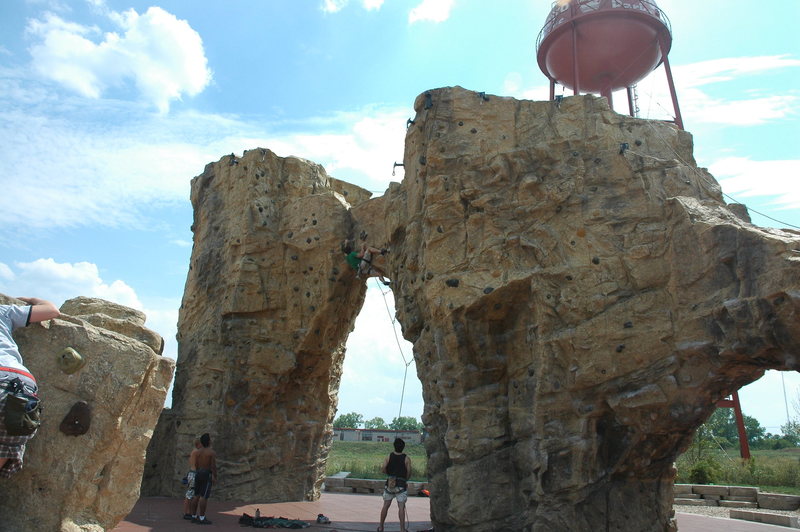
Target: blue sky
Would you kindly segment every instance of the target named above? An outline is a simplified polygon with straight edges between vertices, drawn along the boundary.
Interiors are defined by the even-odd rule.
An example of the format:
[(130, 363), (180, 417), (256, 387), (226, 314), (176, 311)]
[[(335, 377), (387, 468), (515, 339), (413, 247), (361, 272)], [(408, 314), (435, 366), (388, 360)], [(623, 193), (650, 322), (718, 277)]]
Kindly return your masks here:
[[(189, 180), (223, 155), (261, 146), (284, 156), (295, 155), (323, 164), (329, 174), (380, 194), (393, 179), (392, 162), (402, 160), (406, 118), (412, 117), (414, 97), (430, 88), (459, 85), (472, 90), (527, 99), (547, 99), (548, 83), (536, 64), (535, 39), (552, 5), (548, 0), (257, 0), (151, 0), (11, 0), (0, 3), (0, 221), (0, 293), (45, 297), (58, 303), (79, 295), (107, 298), (146, 311), (149, 325), (167, 339), (166, 356), (176, 357), (175, 325), (191, 250)], [(658, 1), (671, 20), (674, 40), (670, 57), (686, 129), (694, 134), (696, 160), (720, 181), (725, 193), (772, 219), (752, 213), (755, 224), (774, 227), (800, 226), (800, 43), (795, 26), (800, 16), (800, 1), (787, 0), (759, 3), (748, 0)], [(400, 413), (399, 394), (411, 345), (394, 341), (391, 296), (372, 286), (349, 343), (338, 410), (391, 420)], [(790, 416), (800, 383), (797, 373), (772, 373), (741, 391), (743, 408), (774, 433), (786, 419), (782, 380), (786, 383)], [(662, 69), (639, 84), (639, 102), (643, 118), (665, 118), (671, 110)], [(411, 365), (401, 414), (419, 417), (422, 411), (421, 388)]]

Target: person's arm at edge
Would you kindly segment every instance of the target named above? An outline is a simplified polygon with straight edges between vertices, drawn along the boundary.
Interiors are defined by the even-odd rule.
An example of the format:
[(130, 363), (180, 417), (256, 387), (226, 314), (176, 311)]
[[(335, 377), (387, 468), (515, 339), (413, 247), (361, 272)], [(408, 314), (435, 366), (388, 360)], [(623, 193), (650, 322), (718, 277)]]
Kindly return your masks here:
[(52, 302), (38, 298), (18, 297), (17, 299), (29, 304), (31, 307), (28, 323), (35, 323), (59, 317), (60, 315), (60, 311)]
[(387, 469), (389, 458), (388, 456), (387, 456), (384, 461), (383, 465), (381, 469), (382, 473), (387, 474)]
[(405, 463), (407, 476), (407, 480), (410, 480), (411, 476), (411, 472), (412, 470), (410, 457), (406, 456)]

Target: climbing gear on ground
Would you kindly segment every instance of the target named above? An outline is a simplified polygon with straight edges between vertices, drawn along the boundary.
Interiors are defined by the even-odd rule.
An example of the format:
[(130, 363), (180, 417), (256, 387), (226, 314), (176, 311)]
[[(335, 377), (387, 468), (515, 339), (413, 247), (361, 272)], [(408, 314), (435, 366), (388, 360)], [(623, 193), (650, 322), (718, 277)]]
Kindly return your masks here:
[(17, 436), (25, 436), (33, 434), (41, 424), (41, 416), (42, 406), (37, 394), (29, 393), (19, 378), (15, 378), (8, 382), (5, 391), (7, 395), (4, 411), (4, 420), (6, 432), (10, 435)]
[(317, 523), (322, 524), (329, 524), (331, 523), (330, 519), (326, 516), (322, 514), (318, 514), (316, 521)]
[(62, 372), (69, 375), (76, 372), (86, 365), (86, 361), (76, 350), (71, 347), (67, 347), (61, 353), (58, 360), (58, 365)]
[(299, 520), (294, 520), (281, 517), (270, 517), (264, 516), (255, 518), (244, 512), (238, 521), (241, 526), (248, 526), (256, 528), (278, 528), (299, 529), (311, 527), (309, 523)]

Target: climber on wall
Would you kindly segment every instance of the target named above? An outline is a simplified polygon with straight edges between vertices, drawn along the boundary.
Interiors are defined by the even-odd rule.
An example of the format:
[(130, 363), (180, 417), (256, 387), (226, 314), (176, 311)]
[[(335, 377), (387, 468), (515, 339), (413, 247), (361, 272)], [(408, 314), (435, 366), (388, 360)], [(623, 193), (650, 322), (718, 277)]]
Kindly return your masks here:
[(381, 249), (370, 247), (365, 242), (359, 252), (354, 250), (354, 243), (350, 240), (345, 240), (342, 244), (342, 250), (345, 254), (347, 263), (357, 272), (357, 278), (366, 277), (378, 277), (381, 282), (388, 287), (391, 283), (386, 278), (386, 274), (381, 267), (376, 266), (374, 262), (380, 256), (384, 256), (388, 253), (388, 249)]
[(60, 313), (53, 303), (37, 298), (18, 298), (28, 305), (0, 305), (0, 477), (9, 478), (22, 468), (26, 443), (34, 436), (39, 424), (40, 407), (37, 393), (38, 389), (36, 380), (24, 365), (17, 345), (12, 336), (12, 329), (58, 317)]

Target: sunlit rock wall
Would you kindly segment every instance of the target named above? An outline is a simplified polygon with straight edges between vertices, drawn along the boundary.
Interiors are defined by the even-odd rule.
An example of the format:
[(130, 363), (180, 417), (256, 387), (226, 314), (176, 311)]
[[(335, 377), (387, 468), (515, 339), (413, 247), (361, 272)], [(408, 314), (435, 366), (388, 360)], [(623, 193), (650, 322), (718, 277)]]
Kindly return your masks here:
[(192, 182), (194, 246), (179, 319), (179, 350), (172, 407), (163, 414), (149, 454), (143, 492), (177, 495), (183, 490), (179, 480), (184, 474), (195, 436), (209, 431), (219, 458), (220, 482), (213, 492), (222, 499), (299, 500), (316, 498), (324, 476), (324, 457), (330, 443), (346, 338), (363, 301), (365, 289), (347, 269), (339, 244), (353, 231), (348, 202), (365, 201), (370, 193), (327, 176), (322, 166), (294, 157), (281, 158), (265, 148), (247, 151), (242, 158), (227, 156), (205, 168)]
[(369, 230), (391, 244), (393, 288), (405, 337), (412, 342), (425, 401), (433, 518), (436, 530), (671, 530), (673, 460), (689, 443), (694, 429), (711, 414), (718, 399), (761, 376), (766, 368), (800, 370), (800, 233), (756, 228), (736, 216), (723, 202), (718, 184), (707, 171), (694, 165), (691, 135), (667, 123), (635, 119), (610, 112), (605, 99), (589, 96), (565, 98), (561, 103), (522, 101), (451, 88), (430, 91), (416, 99), (414, 121), (407, 132), (404, 183), (391, 187), (382, 198), (353, 209), (359, 228), (386, 222)]
[[(131, 510), (139, 497), (146, 450), (165, 400), (174, 369), (174, 361), (158, 356), (163, 346), (163, 339), (145, 326), (145, 314), (105, 300), (80, 297), (62, 304), (60, 318), (16, 330), (14, 335), (26, 364), (36, 378), (43, 406), (42, 425), (27, 447), (22, 471), (0, 483), (0, 531), (27, 531), (100, 532), (113, 529)], [(84, 367), (72, 366), (66, 374), (61, 361), (67, 347), (82, 356)], [(89, 415), (69, 416), (76, 403), (84, 402)], [(0, 304), (23, 303), (0, 295)]]
[(759, 377), (768, 368), (800, 370), (800, 234), (751, 226), (741, 208), (728, 208), (713, 177), (693, 161), (691, 135), (670, 124), (636, 119), (612, 113), (604, 99), (591, 96), (569, 97), (560, 102), (530, 102), (444, 87), (418, 96), (406, 139), (403, 180), (375, 199), (332, 179), (318, 165), (256, 149), (212, 164), (193, 181), (194, 246), (179, 325), (179, 357), (172, 411), (164, 412), (148, 456), (146, 487), (153, 492), (178, 494), (194, 434), (210, 431), (221, 458), (219, 495), (229, 498), (271, 500), (316, 498), (330, 437), (345, 341), (364, 297), (364, 285), (346, 267), (338, 245), (345, 236), (389, 249), (388, 268), (404, 337), (413, 342), (417, 372), (423, 384), (432, 516), (437, 531), (672, 530), (672, 463), (721, 398)]

